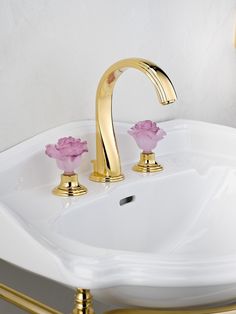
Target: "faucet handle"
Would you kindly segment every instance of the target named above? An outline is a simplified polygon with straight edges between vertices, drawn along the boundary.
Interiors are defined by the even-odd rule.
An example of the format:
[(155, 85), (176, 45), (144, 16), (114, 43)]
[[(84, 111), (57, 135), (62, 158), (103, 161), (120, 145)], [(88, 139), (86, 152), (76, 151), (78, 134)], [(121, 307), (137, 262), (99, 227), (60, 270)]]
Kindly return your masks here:
[(81, 161), (81, 156), (86, 152), (88, 152), (87, 141), (83, 141), (80, 139), (76, 139), (70, 136), (68, 137), (60, 138), (56, 144), (47, 144), (45, 152), (48, 157), (56, 159), (57, 167), (65, 172), (61, 176), (61, 181), (59, 185), (51, 191), (56, 195), (59, 196), (79, 196), (87, 193), (87, 188), (79, 184), (78, 177), (77, 173), (74, 172), (79, 165)]
[(135, 171), (147, 173), (148, 172), (158, 172), (163, 170), (162, 166), (155, 161), (155, 154), (151, 151), (156, 148), (158, 142), (166, 136), (166, 132), (162, 129), (157, 126), (156, 122), (149, 120), (143, 120), (145, 121), (140, 121), (133, 126), (128, 132), (135, 140), (139, 148), (143, 151), (140, 155), (140, 159), (138, 163), (131, 168)]

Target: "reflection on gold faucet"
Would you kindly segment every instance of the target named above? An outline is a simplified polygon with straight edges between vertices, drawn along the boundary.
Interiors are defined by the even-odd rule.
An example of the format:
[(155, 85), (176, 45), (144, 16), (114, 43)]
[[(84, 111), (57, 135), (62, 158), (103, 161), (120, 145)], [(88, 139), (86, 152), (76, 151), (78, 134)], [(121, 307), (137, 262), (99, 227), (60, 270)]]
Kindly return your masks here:
[(132, 68), (142, 71), (152, 82), (157, 92), (160, 103), (164, 105), (172, 103), (177, 99), (173, 85), (167, 75), (156, 65), (148, 60), (136, 58), (127, 59), (121, 60), (111, 66), (103, 75), (99, 83), (96, 98), (96, 160), (93, 161), (94, 167), (94, 172), (90, 175), (90, 179), (97, 182), (116, 182), (124, 179), (121, 169), (119, 153), (117, 146), (113, 125), (112, 112), (112, 95), (115, 84), (120, 75), (128, 68)]

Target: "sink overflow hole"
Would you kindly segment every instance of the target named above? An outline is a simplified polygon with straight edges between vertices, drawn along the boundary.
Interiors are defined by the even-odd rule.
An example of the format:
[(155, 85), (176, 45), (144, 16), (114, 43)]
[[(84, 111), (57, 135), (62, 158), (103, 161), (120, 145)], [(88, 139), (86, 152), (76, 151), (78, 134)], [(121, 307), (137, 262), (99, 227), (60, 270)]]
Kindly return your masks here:
[(134, 201), (135, 200), (135, 196), (133, 195), (131, 196), (129, 196), (124, 198), (119, 201), (120, 206), (122, 206), (126, 204)]

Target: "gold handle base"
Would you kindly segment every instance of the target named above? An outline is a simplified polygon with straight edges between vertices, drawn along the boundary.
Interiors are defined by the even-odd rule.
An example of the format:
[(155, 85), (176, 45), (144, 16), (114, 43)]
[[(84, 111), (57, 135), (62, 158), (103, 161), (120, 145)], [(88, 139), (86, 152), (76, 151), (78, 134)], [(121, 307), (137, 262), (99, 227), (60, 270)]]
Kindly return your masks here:
[(148, 173), (159, 172), (163, 170), (163, 166), (157, 163), (155, 159), (155, 154), (153, 153), (143, 153), (143, 151), (140, 155), (140, 159), (138, 163), (135, 165), (134, 165), (132, 169), (137, 172)]
[(74, 196), (79, 196), (83, 195), (87, 193), (87, 188), (84, 186), (79, 184), (78, 177), (78, 175), (76, 174), (68, 175), (62, 174), (61, 176), (61, 180), (60, 185), (53, 189), (52, 193), (57, 196), (65, 197)]

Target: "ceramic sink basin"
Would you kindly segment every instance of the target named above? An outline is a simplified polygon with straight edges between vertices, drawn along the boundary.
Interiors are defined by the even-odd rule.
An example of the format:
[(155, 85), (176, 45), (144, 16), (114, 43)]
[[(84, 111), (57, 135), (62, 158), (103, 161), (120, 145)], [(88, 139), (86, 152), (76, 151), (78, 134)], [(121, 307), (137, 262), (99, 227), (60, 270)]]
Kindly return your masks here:
[[(25, 269), (72, 287), (90, 288), (95, 298), (105, 302), (121, 305), (157, 307), (181, 307), (226, 302), (236, 298), (236, 130), (232, 128), (195, 121), (173, 120), (159, 124), (167, 133), (167, 137), (159, 145), (156, 151), (158, 161), (164, 166), (164, 171), (156, 174), (143, 174), (132, 172), (131, 167), (139, 158), (139, 152), (132, 138), (127, 134), (130, 124), (116, 122), (115, 126), (125, 180), (118, 183), (97, 183), (87, 180), (91, 170), (90, 160), (95, 157), (95, 129), (94, 122), (88, 121), (73, 123), (50, 130), (24, 142), (0, 154), (0, 258)], [(51, 189), (59, 183), (59, 172), (53, 160), (46, 157), (43, 150), (47, 143), (54, 143), (60, 137), (69, 135), (88, 140), (89, 152), (82, 162), (80, 172), (80, 182), (88, 187), (89, 193), (79, 198), (60, 198), (51, 194)]]

